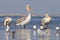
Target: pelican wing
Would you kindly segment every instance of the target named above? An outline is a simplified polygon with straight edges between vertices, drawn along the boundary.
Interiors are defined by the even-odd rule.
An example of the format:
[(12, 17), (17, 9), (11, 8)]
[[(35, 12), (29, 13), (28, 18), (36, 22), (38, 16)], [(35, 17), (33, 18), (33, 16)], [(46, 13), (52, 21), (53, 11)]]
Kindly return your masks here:
[(42, 20), (42, 24), (45, 25), (49, 24), (51, 21), (51, 17), (49, 15), (48, 17), (44, 17)]
[(41, 22), (42, 25), (44, 25), (44, 20), (45, 22), (44, 17)]
[(16, 24), (18, 24), (22, 22), (26, 19), (26, 17), (22, 17), (18, 19), (17, 18)]

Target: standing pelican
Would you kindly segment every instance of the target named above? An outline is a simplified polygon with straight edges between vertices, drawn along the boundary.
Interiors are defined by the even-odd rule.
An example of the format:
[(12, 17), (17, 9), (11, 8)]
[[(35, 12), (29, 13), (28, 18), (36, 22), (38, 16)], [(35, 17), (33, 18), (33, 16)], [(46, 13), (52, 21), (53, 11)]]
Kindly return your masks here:
[(23, 17), (19, 18), (16, 22), (16, 25), (19, 26), (19, 25), (24, 26), (25, 29), (25, 25), (29, 23), (31, 19), (31, 15), (30, 11), (31, 13), (31, 8), (29, 4), (26, 5), (26, 9), (28, 13), (29, 14), (25, 17)]
[(44, 27), (45, 24), (48, 28), (48, 24), (51, 22), (52, 18), (47, 14), (45, 14), (45, 16), (42, 20), (41, 25), (42, 23), (42, 27)]
[(6, 28), (7, 33), (10, 29), (10, 23), (12, 20), (12, 18), (8, 17), (6, 17), (4, 23), (4, 24), (6, 27)]

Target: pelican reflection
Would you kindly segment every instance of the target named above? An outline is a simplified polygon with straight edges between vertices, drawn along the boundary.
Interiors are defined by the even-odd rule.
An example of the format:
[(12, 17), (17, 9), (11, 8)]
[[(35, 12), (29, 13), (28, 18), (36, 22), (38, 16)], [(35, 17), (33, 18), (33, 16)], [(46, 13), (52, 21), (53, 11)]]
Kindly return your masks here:
[(9, 35), (10, 33), (9, 32), (5, 32), (6, 38), (6, 40), (9, 40)]
[(50, 40), (50, 29), (47, 29), (43, 31), (47, 33), (45, 34), (39, 35), (39, 37), (40, 35), (39, 40)]
[(17, 29), (16, 32), (16, 36), (17, 40), (31, 40), (30, 37), (30, 30), (28, 29)]
[(56, 33), (56, 40), (60, 40), (60, 32), (58, 30)]

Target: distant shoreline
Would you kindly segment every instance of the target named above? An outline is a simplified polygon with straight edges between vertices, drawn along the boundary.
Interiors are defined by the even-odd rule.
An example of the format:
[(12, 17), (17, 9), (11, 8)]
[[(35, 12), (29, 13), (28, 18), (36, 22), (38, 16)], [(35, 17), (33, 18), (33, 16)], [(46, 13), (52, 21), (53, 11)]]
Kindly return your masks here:
[[(0, 16), (27, 16), (27, 14), (0, 14)], [(40, 16), (41, 17), (45, 16), (43, 15), (32, 14), (32, 16), (36, 17)], [(56, 17), (60, 17), (60, 16), (53, 15)], [(52, 15), (52, 17), (53, 17), (53, 16)]]

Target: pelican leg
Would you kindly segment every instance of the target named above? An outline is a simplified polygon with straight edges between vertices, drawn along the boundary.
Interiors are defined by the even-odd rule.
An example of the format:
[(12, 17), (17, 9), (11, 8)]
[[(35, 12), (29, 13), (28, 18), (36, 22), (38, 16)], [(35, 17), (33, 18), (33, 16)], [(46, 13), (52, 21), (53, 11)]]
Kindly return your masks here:
[(15, 37), (14, 33), (15, 35), (15, 30), (14, 32), (13, 30), (12, 35), (13, 40)]

